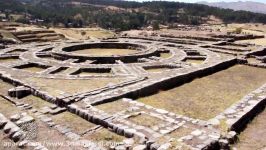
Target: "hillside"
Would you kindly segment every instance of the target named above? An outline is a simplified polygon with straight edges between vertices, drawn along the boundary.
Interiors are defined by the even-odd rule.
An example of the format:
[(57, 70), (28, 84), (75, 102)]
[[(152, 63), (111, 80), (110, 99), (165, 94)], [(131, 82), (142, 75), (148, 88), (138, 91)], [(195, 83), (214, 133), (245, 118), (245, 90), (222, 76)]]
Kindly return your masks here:
[(126, 30), (133, 29), (137, 29), (151, 25), (160, 24), (171, 26), (175, 24), (183, 24), (196, 25), (208, 22), (209, 18), (213, 16), (220, 19), (224, 22), (229, 23), (233, 22), (240, 23), (256, 22), (261, 23), (266, 23), (266, 15), (242, 11), (235, 11), (227, 9), (222, 9), (199, 4), (193, 4), (174, 2), (167, 2), (159, 1), (139, 3), (135, 2), (111, 0), (56, 0), (58, 1), (50, 0), (0, 0), (0, 11), (9, 14), (15, 13), (16, 14), (23, 14), (24, 18), (16, 20), (23, 23), (28, 23), (32, 20), (42, 20), (42, 24), (48, 26), (81, 27), (85, 25), (96, 25), (106, 29)]
[(259, 13), (263, 13), (266, 14), (266, 4), (257, 2), (248, 1), (244, 2), (243, 1), (240, 1), (236, 2), (216, 2), (212, 3), (206, 2), (199, 2), (199, 4), (204, 4), (210, 6), (222, 8), (237, 10), (243, 10), (253, 12)]

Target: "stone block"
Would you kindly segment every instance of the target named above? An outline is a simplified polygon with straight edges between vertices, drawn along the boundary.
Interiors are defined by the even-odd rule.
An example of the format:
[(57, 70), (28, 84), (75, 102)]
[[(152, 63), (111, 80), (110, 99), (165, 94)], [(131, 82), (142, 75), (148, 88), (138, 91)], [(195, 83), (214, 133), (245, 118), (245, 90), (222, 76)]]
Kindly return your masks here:
[(23, 86), (18, 86), (20, 87), (16, 87), (8, 90), (8, 94), (10, 97), (14, 97), (20, 99), (27, 96), (31, 94), (31, 90), (27, 87)]

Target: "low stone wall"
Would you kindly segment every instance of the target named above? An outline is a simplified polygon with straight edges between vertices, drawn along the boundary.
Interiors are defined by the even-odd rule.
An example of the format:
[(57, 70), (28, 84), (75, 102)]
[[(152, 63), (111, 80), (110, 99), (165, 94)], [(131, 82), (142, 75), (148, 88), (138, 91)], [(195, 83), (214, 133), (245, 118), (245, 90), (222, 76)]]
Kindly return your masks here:
[(111, 48), (128, 49), (136, 49), (134, 50), (141, 49), (146, 49), (147, 47), (141, 45), (126, 43), (93, 43), (91, 44), (85, 44), (77, 45), (66, 47), (62, 49), (63, 51), (70, 52), (78, 50), (88, 49), (99, 48), (110, 48), (111, 50)]
[(265, 56), (266, 54), (266, 48), (262, 48), (255, 51), (252, 51), (246, 55), (249, 57), (253, 55), (258, 56)]
[(265, 109), (266, 103), (266, 98), (262, 100), (258, 103), (249, 111), (244, 115), (236, 122), (231, 126), (231, 130), (234, 131), (238, 132), (238, 133), (244, 130), (248, 123), (261, 112)]
[(71, 74), (71, 75), (75, 75), (79, 74), (83, 72), (86, 72), (91, 73), (89, 72), (96, 73), (111, 73), (111, 68), (80, 68), (80, 69), (72, 73)]
[(19, 69), (20, 69), (32, 67), (38, 67), (44, 69), (46, 69), (50, 67), (50, 66), (40, 64), (34, 63), (29, 63), (21, 65), (13, 67)]
[(93, 102), (92, 105), (100, 104), (102, 103), (109, 102), (126, 97), (134, 99), (151, 95), (156, 93), (161, 89), (170, 89), (188, 82), (192, 81), (193, 79), (209, 75), (214, 73), (228, 68), (238, 63), (237, 59), (235, 58), (219, 63), (217, 63), (210, 67), (205, 67), (197, 71), (187, 73), (166, 79), (159, 81), (154, 82), (151, 84), (147, 84), (138, 88), (133, 89), (135, 90), (128, 91), (122, 94), (111, 97), (106, 98), (99, 101)]
[[(116, 43), (102, 43), (98, 42), (100, 43), (82, 44), (75, 44), (63, 45), (60, 47), (55, 48), (52, 52), (52, 56), (56, 58), (56, 59), (63, 60), (71, 58), (74, 59), (79, 59), (80, 61), (84, 61), (89, 60), (94, 61), (93, 64), (112, 64), (116, 62), (116, 60), (121, 60), (122, 62), (126, 62), (131, 63), (136, 62), (141, 58), (145, 58), (153, 56), (160, 56), (160, 52), (159, 51), (158, 52), (156, 47), (152, 46), (147, 46), (147, 44), (140, 44), (122, 43), (124, 42)], [(78, 50), (89, 49), (91, 48), (117, 48), (134, 49), (139, 51), (137, 52), (132, 54), (122, 55), (100, 56), (94, 55), (96, 56), (90, 55), (76, 54), (74, 51)]]
[(206, 76), (219, 71), (225, 69), (234, 65), (238, 62), (237, 61), (236, 59), (231, 59), (233, 60), (226, 61), (222, 63), (212, 66), (214, 67), (204, 68), (203, 69), (193, 72), (189, 72), (191, 73), (181, 75), (153, 84), (143, 88), (130, 93), (128, 93), (126, 97), (134, 98), (135, 99), (139, 97), (146, 96), (153, 94), (157, 92), (161, 89), (168, 89), (173, 88), (179, 85), (183, 84), (192, 80), (196, 78)]
[(61, 102), (56, 101), (58, 100), (52, 96), (51, 97), (48, 93), (38, 90), (38, 88), (32, 87), (26, 84), (25, 84), (21, 81), (17, 79), (14, 79), (8, 76), (6, 76), (0, 73), (0, 79), (1, 79), (5, 82), (9, 83), (15, 86), (24, 86), (30, 89), (32, 95), (34, 95), (34, 96), (42, 98), (42, 99), (47, 101), (51, 103), (59, 104)]

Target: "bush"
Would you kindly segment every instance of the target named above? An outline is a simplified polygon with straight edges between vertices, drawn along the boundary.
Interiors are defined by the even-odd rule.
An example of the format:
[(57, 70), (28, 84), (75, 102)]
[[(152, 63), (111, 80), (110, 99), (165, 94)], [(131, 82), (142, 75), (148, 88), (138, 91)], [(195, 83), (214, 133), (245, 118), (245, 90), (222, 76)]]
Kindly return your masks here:
[(242, 32), (242, 28), (236, 28), (234, 32), (237, 34), (241, 34)]
[(85, 30), (84, 32), (83, 30), (81, 33), (82, 36), (85, 36), (86, 34)]

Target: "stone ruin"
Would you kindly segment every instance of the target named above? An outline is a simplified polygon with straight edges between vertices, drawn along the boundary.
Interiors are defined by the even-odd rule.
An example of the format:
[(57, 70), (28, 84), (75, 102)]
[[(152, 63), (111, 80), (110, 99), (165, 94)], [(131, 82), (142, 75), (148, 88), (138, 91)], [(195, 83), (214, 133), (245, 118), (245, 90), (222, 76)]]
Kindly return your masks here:
[[(265, 68), (266, 48), (247, 44), (234, 44), (235, 40), (255, 38), (250, 36), (241, 37), (227, 36), (203, 37), (180, 37), (161, 35), (163, 36), (123, 36), (116, 38), (82, 41), (77, 42), (64, 40), (55, 42), (44, 42), (9, 45), (0, 51), (0, 74), (1, 82), (10, 86), (4, 86), (0, 94), (2, 101), (8, 101), (17, 111), (16, 115), (0, 114), (0, 127), (14, 142), (18, 143), (18, 147), (25, 148), (32, 147), (36, 149), (49, 149), (49, 146), (42, 144), (32, 145), (27, 143), (42, 140), (37, 137), (45, 133), (36, 133), (41, 123), (45, 126), (44, 131), (54, 130), (57, 140), (82, 141), (86, 143), (78, 148), (83, 149), (105, 149), (162, 150), (170, 149), (174, 146), (179, 149), (229, 149), (229, 144), (235, 142), (237, 133), (244, 128), (248, 121), (257, 114), (258, 108), (265, 106), (266, 98), (265, 92), (266, 86), (259, 87), (219, 114), (208, 120), (181, 115), (161, 108), (152, 106), (138, 101), (138, 98), (158, 93), (162, 89), (169, 89), (186, 83), (199, 77), (204, 77), (239, 64)], [(59, 123), (55, 116), (69, 113), (91, 125), (91, 128), (84, 129), (80, 132), (71, 123)], [(98, 145), (94, 137), (106, 139), (102, 133), (114, 134), (122, 138), (117, 145), (106, 146)], [(77, 51), (95, 49), (124, 49), (132, 52), (124, 54), (117, 53), (106, 55), (77, 53)], [(113, 105), (106, 111), (97, 106), (119, 101), (119, 105)], [(228, 128), (224, 134), (218, 126), (224, 120)], [(45, 106), (39, 107), (36, 99), (45, 102)], [(137, 117), (147, 117), (142, 122), (138, 121)], [(26, 101), (30, 97), (34, 97), (31, 103)], [(152, 120), (157, 123), (147, 126)], [(109, 111), (123, 105), (121, 109)], [(257, 61), (249, 62), (250, 57)], [(178, 141), (175, 146), (171, 141)], [(192, 60), (200, 63), (189, 62)]]

